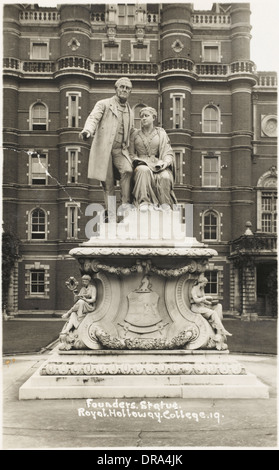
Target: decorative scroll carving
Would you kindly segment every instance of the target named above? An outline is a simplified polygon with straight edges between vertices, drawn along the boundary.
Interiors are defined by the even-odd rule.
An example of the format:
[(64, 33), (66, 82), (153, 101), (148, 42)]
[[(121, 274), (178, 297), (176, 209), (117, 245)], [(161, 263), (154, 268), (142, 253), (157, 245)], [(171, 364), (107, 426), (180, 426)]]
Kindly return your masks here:
[(217, 256), (216, 250), (207, 248), (195, 248), (173, 247), (104, 247), (100, 247), (92, 246), (90, 247), (83, 246), (72, 249), (69, 254), (72, 256), (92, 257), (111, 256), (119, 255), (120, 256), (145, 256), (149, 257), (154, 256), (181, 257), (181, 256), (197, 258), (200, 257), (204, 258), (208, 257)]
[(91, 325), (93, 326), (90, 329), (90, 334), (91, 338), (96, 339), (103, 347), (107, 349), (148, 350), (163, 350), (176, 349), (183, 348), (192, 338), (196, 334), (195, 327), (190, 327), (186, 330), (182, 331), (170, 340), (168, 340), (165, 338), (128, 338), (120, 339), (112, 336), (106, 333), (103, 329), (98, 326)]
[(193, 260), (185, 266), (178, 268), (173, 269), (169, 269), (165, 268), (161, 269), (157, 267), (152, 264), (151, 260), (137, 260), (135, 264), (129, 267), (118, 266), (114, 266), (100, 263), (95, 259), (92, 261), (85, 259), (83, 263), (83, 268), (84, 272), (88, 272), (92, 271), (95, 272), (102, 271), (107, 272), (113, 274), (127, 276), (133, 273), (141, 273), (145, 271), (147, 273), (153, 273), (165, 277), (177, 277), (189, 272), (190, 273), (196, 272), (200, 273), (206, 270), (207, 260), (202, 261), (198, 263)]
[(131, 363), (117, 364), (105, 363), (95, 364), (91, 362), (76, 363), (70, 362), (49, 362), (41, 369), (40, 374), (52, 376), (61, 375), (82, 375), (86, 376), (105, 375), (212, 375), (246, 375), (246, 371), (243, 365), (239, 363), (233, 363), (213, 362), (207, 363), (203, 362), (189, 363), (183, 363), (179, 362), (173, 363), (151, 363), (147, 364), (143, 363)]

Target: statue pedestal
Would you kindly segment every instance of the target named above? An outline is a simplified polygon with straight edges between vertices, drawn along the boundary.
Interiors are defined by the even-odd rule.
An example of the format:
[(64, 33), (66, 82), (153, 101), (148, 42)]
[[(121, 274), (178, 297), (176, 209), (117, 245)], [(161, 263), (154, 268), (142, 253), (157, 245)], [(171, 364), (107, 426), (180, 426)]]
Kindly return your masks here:
[(120, 398), (217, 398), (221, 399), (242, 398), (269, 398), (268, 387), (262, 384), (253, 374), (247, 373), (243, 365), (231, 358), (227, 352), (210, 351), (187, 351), (183, 350), (167, 351), (124, 351), (106, 350), (88, 352), (74, 351), (54, 353), (20, 389), (19, 399), (29, 399)]
[[(268, 389), (229, 356), (225, 336), (218, 335), (204, 315), (191, 311), (191, 291), (199, 276), (207, 269), (209, 259), (218, 254), (193, 238), (175, 238), (172, 230), (163, 231), (162, 226), (169, 223), (172, 229), (179, 230), (178, 221), (171, 212), (156, 217), (160, 232), (153, 227), (150, 233), (149, 214), (144, 214), (143, 225), (135, 220), (135, 212), (129, 216), (129, 222), (135, 225), (135, 237), (122, 225), (115, 227), (104, 224), (100, 227), (100, 235), (74, 249), (70, 253), (79, 262), (81, 274), (91, 275), (97, 289), (97, 300), (95, 310), (87, 314), (76, 329), (72, 332), (60, 335), (61, 342), (59, 348), (48, 360), (20, 389), (19, 399), (51, 398), (154, 397), (220, 398), (268, 398)], [(147, 225), (147, 232), (138, 233), (144, 226), (144, 219)]]

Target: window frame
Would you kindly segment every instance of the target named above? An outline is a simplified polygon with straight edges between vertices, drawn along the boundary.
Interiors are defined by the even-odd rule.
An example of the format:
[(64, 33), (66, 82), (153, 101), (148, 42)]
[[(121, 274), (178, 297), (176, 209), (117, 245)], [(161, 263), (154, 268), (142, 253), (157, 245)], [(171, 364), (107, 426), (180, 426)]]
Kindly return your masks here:
[[(263, 194), (266, 193), (271, 193), (272, 203), (274, 206), (274, 201), (277, 201), (277, 193), (278, 195), (277, 186), (277, 172), (274, 166), (272, 168), (261, 176), (258, 180), (256, 189), (257, 191), (257, 232), (261, 233), (272, 234), (277, 234), (277, 225), (275, 230), (273, 225), (276, 225), (277, 219), (277, 203), (275, 208), (270, 211), (264, 211), (262, 206)], [(271, 214), (271, 231), (263, 231), (263, 213)]]
[[(42, 265), (40, 261), (36, 261), (31, 264), (26, 264), (24, 268), (25, 270), (25, 299), (49, 299), (50, 285), (50, 273), (49, 275), (50, 266), (43, 264)], [(33, 272), (37, 272), (36, 271), (44, 273), (44, 292), (32, 292), (32, 281), (31, 277)]]
[[(112, 43), (108, 43), (107, 41), (103, 41), (102, 46), (102, 61), (107, 62), (117, 62), (121, 61), (121, 41), (118, 41), (116, 40)], [(114, 60), (114, 58), (107, 58), (105, 53), (107, 48), (112, 48), (117, 49), (117, 56)]]
[[(222, 59), (221, 52), (221, 42), (219, 41), (206, 41), (202, 42), (202, 53), (201, 58), (203, 63), (207, 63), (211, 64), (216, 63), (221, 63), (221, 57)], [(206, 55), (206, 49), (211, 49), (209, 48), (213, 49), (213, 48), (217, 50), (217, 60), (207, 60)]]
[[(78, 173), (79, 155), (80, 151), (81, 153), (81, 148), (77, 146), (72, 146), (70, 147), (66, 147), (65, 151), (66, 151), (67, 155), (68, 159), (67, 157), (66, 163), (68, 164), (67, 168), (68, 170), (66, 174), (67, 176), (67, 183), (70, 184), (74, 184), (78, 183), (78, 178), (80, 175), (79, 171)], [(71, 166), (72, 158), (72, 153), (74, 153), (74, 161), (75, 159), (74, 166), (74, 175), (75, 181), (71, 181), (72, 173), (72, 164)]]
[[(67, 235), (67, 240), (77, 240), (80, 229), (78, 226), (78, 222), (80, 218), (80, 216), (78, 215), (80, 207), (80, 203), (78, 202), (66, 202), (65, 205), (67, 211), (67, 215), (65, 217), (67, 221), (67, 227), (65, 228)], [(72, 219), (71, 215), (73, 214), (74, 216), (74, 220), (72, 224)]]
[[(219, 107), (212, 103), (205, 105), (202, 110), (202, 133), (209, 134), (216, 134), (221, 132), (221, 112)], [(206, 119), (206, 110), (211, 109), (215, 110), (216, 114), (216, 119)], [(206, 127), (206, 123), (210, 123), (214, 122), (216, 127), (214, 128), (217, 130), (207, 130)]]
[[(206, 152), (202, 154), (202, 163), (201, 167), (202, 173), (201, 177), (202, 181), (202, 187), (205, 188), (220, 188), (221, 186), (221, 155), (218, 153), (210, 154)], [(210, 159), (215, 159), (217, 160), (216, 173), (215, 171), (216, 177), (216, 184), (206, 184), (205, 181), (205, 173), (206, 175), (205, 168), (205, 160), (209, 160)], [(212, 172), (206, 172), (212, 174), (214, 173)]]
[(43, 176), (44, 174), (44, 179), (45, 183), (44, 184), (38, 183), (33, 182), (33, 174), (34, 176), (33, 169), (33, 164), (32, 166), (33, 159), (37, 158), (38, 159), (37, 155), (33, 156), (35, 152), (35, 151), (30, 150), (28, 151), (29, 155), (29, 161), (28, 166), (29, 170), (28, 175), (28, 183), (32, 186), (47, 186), (48, 184), (48, 152), (44, 150), (42, 152), (40, 155), (40, 159), (44, 158), (45, 160), (45, 164), (44, 166), (46, 170), (47, 171), (43, 173), (43, 169), (42, 172)]
[[(184, 120), (183, 117), (183, 111), (186, 109), (183, 107), (185, 98), (185, 93), (172, 93), (171, 92), (170, 97), (172, 100), (172, 107), (171, 109), (173, 112), (171, 119), (173, 122), (173, 129), (183, 129)], [(177, 113), (177, 104), (179, 101), (179, 109)], [(178, 125), (177, 122), (177, 115), (178, 117)]]
[[(177, 148), (173, 148), (175, 159), (175, 179), (174, 184), (176, 185), (180, 185), (184, 184), (184, 175), (185, 177), (184, 170), (184, 165), (185, 163), (184, 158), (185, 152), (185, 148)], [(179, 159), (179, 168), (177, 165), (177, 159)]]
[[(50, 39), (43, 39), (41, 38), (37, 40), (33, 39), (30, 42), (30, 60), (39, 61), (48, 60), (50, 59), (49, 40)], [(40, 45), (38, 44), (45, 45), (46, 45), (46, 57), (36, 57), (36, 55), (34, 53), (34, 45)]]
[[(204, 211), (202, 215), (202, 241), (209, 243), (212, 242), (220, 242), (221, 240), (220, 220), (220, 215), (216, 210), (212, 209), (207, 209), (209, 210)], [(205, 217), (210, 214), (210, 215), (214, 215), (216, 219), (216, 237), (214, 238), (206, 238), (205, 235)], [(211, 227), (211, 225), (207, 225), (210, 227)]]
[[(144, 41), (141, 43), (140, 43), (137, 41), (131, 41), (131, 62), (136, 62), (141, 63), (146, 62), (150, 62), (150, 42), (148, 41)], [(135, 56), (135, 49), (145, 49), (146, 53), (144, 58), (142, 59), (136, 59)]]
[[(118, 25), (123, 26), (133, 26), (135, 22), (136, 14), (136, 4), (117, 4), (117, 15)], [(124, 14), (121, 14), (120, 16), (120, 7), (124, 7)], [(129, 8), (133, 8), (133, 14), (129, 13)], [(123, 22), (119, 20), (121, 19), (119, 18), (123, 18)]]
[[(219, 271), (216, 269), (212, 269), (207, 271), (204, 273), (205, 276), (208, 280), (207, 286), (205, 288), (205, 293), (211, 295), (215, 297), (218, 297), (219, 295)], [(212, 292), (210, 287), (213, 285), (216, 285), (216, 292)], [(212, 274), (216, 275), (216, 281), (213, 283), (211, 279)]]
[[(35, 207), (28, 212), (28, 240), (36, 243), (41, 242), (47, 240), (48, 230), (47, 231), (48, 223), (48, 214), (43, 208), (39, 207)], [(44, 213), (44, 224), (42, 223), (37, 222), (37, 225), (44, 225), (44, 231), (38, 231), (34, 232), (33, 229), (33, 225), (36, 225), (35, 224), (33, 220), (33, 215), (36, 210), (41, 211)], [(35, 233), (40, 233), (44, 234), (44, 237), (34, 238), (33, 235)]]
[[(48, 131), (48, 125), (49, 121), (48, 117), (49, 113), (48, 110), (48, 106), (43, 102), (39, 100), (34, 103), (32, 103), (29, 109), (29, 130), (35, 132), (43, 132)], [(44, 108), (45, 110), (45, 116), (44, 120), (45, 124), (42, 124), (42, 123), (38, 121), (36, 123), (34, 116), (34, 108), (40, 106)], [(34, 125), (39, 126), (44, 126), (45, 128), (38, 129), (34, 129)], [(39, 117), (35, 119), (44, 119)]]
[[(68, 124), (68, 128), (79, 128), (79, 122), (81, 118), (80, 114), (79, 112), (81, 108), (80, 105), (81, 92), (73, 91), (68, 91), (70, 92), (66, 92), (67, 104), (66, 109), (68, 112), (67, 116), (66, 116)], [(72, 110), (72, 104), (73, 100), (71, 99), (74, 97), (76, 98), (75, 103), (75, 109), (73, 114)], [(73, 125), (73, 119), (75, 119), (75, 125)]]

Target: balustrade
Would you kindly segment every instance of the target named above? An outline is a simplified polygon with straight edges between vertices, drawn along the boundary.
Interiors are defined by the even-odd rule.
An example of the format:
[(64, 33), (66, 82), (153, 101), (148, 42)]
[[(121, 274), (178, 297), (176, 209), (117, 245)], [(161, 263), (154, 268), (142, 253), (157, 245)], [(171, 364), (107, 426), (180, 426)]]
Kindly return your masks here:
[(91, 20), (94, 24), (95, 23), (105, 22), (105, 13), (102, 13), (99, 12), (95, 13), (91, 13)]
[(253, 62), (249, 61), (239, 61), (232, 63), (230, 66), (231, 70), (231, 74), (238, 73), (254, 73), (255, 71), (255, 65)]
[(85, 70), (91, 70), (91, 61), (82, 57), (71, 56), (69, 57), (65, 57), (58, 60), (58, 70), (61, 70), (67, 68), (79, 68)]
[(133, 74), (156, 75), (158, 72), (158, 68), (157, 64), (145, 63), (120, 63), (100, 62), (94, 64), (94, 72), (97, 74), (126, 74), (130, 75)]
[(6, 69), (10, 69), (19, 70), (20, 66), (20, 62), (19, 59), (13, 58), (4, 58), (3, 61), (3, 68)]
[(179, 69), (183, 70), (192, 71), (193, 69), (193, 62), (189, 60), (185, 59), (168, 59), (161, 62), (161, 72), (163, 72), (169, 70), (175, 70)]
[(22, 64), (22, 68), (23, 72), (36, 73), (51, 73), (55, 71), (55, 62), (43, 61), (24, 61)]
[(229, 15), (198, 14), (194, 14), (192, 17), (192, 23), (195, 25), (200, 25), (204, 26), (209, 25), (207, 26), (222, 25), (229, 25), (231, 21)]
[(259, 81), (258, 82), (258, 86), (263, 87), (277, 87), (277, 75), (275, 74), (269, 74), (263, 73), (265, 74), (259, 73), (258, 76)]
[(37, 11), (31, 10), (29, 11), (21, 11), (19, 14), (19, 18), (20, 22), (33, 22), (37, 23), (44, 22), (58, 22), (60, 19), (60, 13), (57, 11)]
[(228, 65), (224, 64), (196, 64), (195, 66), (195, 70), (196, 74), (200, 75), (213, 76), (226, 76), (228, 73)]
[(238, 252), (250, 254), (251, 253), (255, 254), (256, 253), (260, 254), (262, 251), (273, 252), (277, 252), (277, 238), (276, 234), (263, 234), (257, 233), (250, 236), (243, 236), (239, 238), (231, 243), (231, 253), (238, 253)]

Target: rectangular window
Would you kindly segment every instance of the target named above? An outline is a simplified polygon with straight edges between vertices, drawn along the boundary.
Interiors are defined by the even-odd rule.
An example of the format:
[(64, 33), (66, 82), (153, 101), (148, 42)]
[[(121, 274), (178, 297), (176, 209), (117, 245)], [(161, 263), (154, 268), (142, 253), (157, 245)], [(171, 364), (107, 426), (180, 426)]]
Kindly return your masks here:
[(76, 183), (78, 180), (78, 149), (68, 149), (68, 183)]
[(67, 106), (68, 112), (68, 127), (70, 127), (74, 128), (79, 126), (79, 98), (81, 97), (81, 93), (69, 92), (67, 92), (66, 95), (68, 99), (68, 108)]
[(175, 100), (175, 127), (177, 128), (181, 128), (181, 99), (180, 97), (176, 97)]
[(208, 294), (218, 294), (218, 271), (213, 271), (206, 271), (205, 274), (206, 279), (207, 277), (208, 282), (205, 288), (205, 293)]
[(67, 210), (67, 239), (77, 239), (78, 237), (78, 215), (79, 205), (77, 204), (72, 204), (74, 203), (68, 204), (69, 203), (66, 204)]
[(173, 122), (173, 128), (180, 129), (184, 128), (183, 127), (183, 99), (185, 98), (185, 94), (171, 94), (170, 97), (172, 98), (173, 102), (173, 114), (172, 118)]
[(134, 61), (140, 61), (145, 62), (147, 59), (147, 46), (133, 46), (133, 57)]
[(31, 53), (30, 58), (33, 60), (48, 60), (49, 58), (49, 52), (48, 43), (38, 42), (33, 42), (31, 46)]
[(132, 25), (134, 24), (135, 14), (135, 4), (118, 4), (118, 24), (121, 25)]
[(115, 45), (111, 46), (109, 45), (105, 45), (104, 50), (104, 59), (107, 61), (118, 61), (119, 57), (119, 45)]
[(218, 221), (217, 217), (214, 213), (210, 212), (204, 215), (204, 216), (203, 239), (206, 240), (217, 241), (218, 237)]
[(47, 183), (47, 174), (46, 176), (47, 168), (47, 157), (45, 154), (41, 154), (39, 157), (36, 155), (31, 155), (31, 184), (34, 185), (46, 185)]
[(261, 208), (261, 212), (262, 216), (261, 217), (262, 231), (266, 233), (277, 233), (277, 193), (273, 191), (262, 191)]
[(45, 293), (45, 271), (43, 270), (30, 270), (30, 294), (39, 294), (44, 295)]
[(175, 183), (178, 184), (183, 184), (183, 151), (175, 151), (175, 162), (176, 166), (175, 171)]
[(204, 46), (204, 57), (203, 57), (205, 62), (219, 62), (219, 47), (217, 46)]
[(202, 173), (202, 185), (205, 187), (219, 187), (220, 183), (220, 168), (219, 157), (204, 156), (203, 158)]

